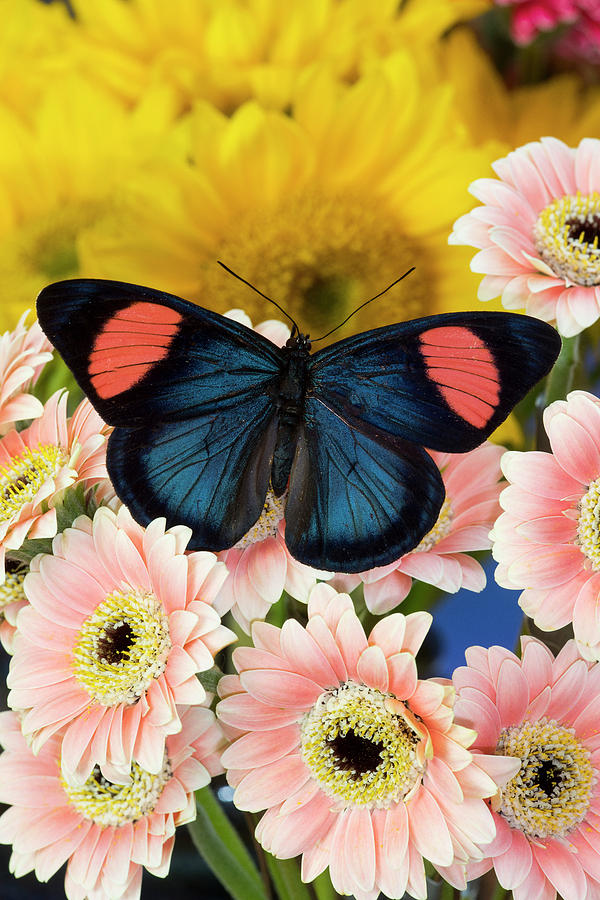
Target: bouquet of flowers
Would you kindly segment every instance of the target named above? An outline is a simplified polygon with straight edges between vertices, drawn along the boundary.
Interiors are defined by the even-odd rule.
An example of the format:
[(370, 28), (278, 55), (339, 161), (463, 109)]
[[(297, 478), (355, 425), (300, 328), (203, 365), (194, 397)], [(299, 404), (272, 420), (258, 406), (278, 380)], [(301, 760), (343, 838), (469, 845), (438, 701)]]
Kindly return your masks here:
[[(270, 0), (69, 0), (6, 0), (0, 40), (0, 267), (3, 296), (0, 312), (0, 629), (6, 688), (0, 720), (0, 843), (10, 845), (11, 875), (47, 881), (63, 867), (67, 900), (139, 900), (144, 872), (168, 878), (178, 825), (186, 825), (196, 851), (185, 873), (197, 893), (208, 868), (232, 900), (363, 900), (444, 897), (588, 900), (600, 898), (600, 37), (600, 15), (595, 0), (381, 0), (291, 0), (283, 6)], [(409, 480), (410, 501), (427, 527), (385, 564), (334, 566), (330, 554), (299, 560), (297, 533), (303, 497), (273, 490), (252, 527), (225, 548), (200, 541), (189, 517), (172, 515), (165, 488), (148, 483), (149, 503), (137, 468), (153, 472), (156, 438), (125, 444), (119, 469), (110, 457), (129, 416), (152, 431), (151, 408), (129, 403), (115, 419), (119, 398), (165, 358), (189, 304), (171, 300), (162, 343), (153, 359), (139, 355), (148, 303), (137, 293), (135, 341), (121, 314), (71, 307), (73, 279), (108, 279), (116, 292), (145, 284), (221, 314), (219, 328), (248, 334), (261, 346), (296, 348), (297, 329), (266, 315), (266, 295), (306, 332), (351, 334), (416, 318), (491, 309), (524, 312), (562, 348), (554, 365), (541, 343), (527, 351), (546, 376), (536, 384), (516, 367), (505, 371), (501, 344), (472, 343), (478, 368), (436, 388), (454, 416), (464, 410), (452, 392), (468, 386), (470, 427), (486, 424), (506, 382), (522, 399), (503, 425), (470, 450), (421, 449), (430, 481)], [(441, 595), (479, 594), (482, 645), (467, 646), (458, 596), (452, 629), (461, 651), (448, 672), (437, 669), (430, 633)], [(60, 347), (77, 381), (35, 317), (35, 298), (48, 284), (60, 323)], [(493, 630), (517, 597), (524, 618), (513, 647), (500, 646)], [(188, 439), (183, 432), (160, 460), (175, 467)], [(89, 368), (88, 335), (97, 358), (111, 350), (106, 370)], [(383, 492), (380, 509), (395, 512), (400, 500)], [(441, 493), (432, 519), (427, 510), (434, 481)], [(110, 345), (106, 320), (126, 334)], [(244, 276), (236, 281), (218, 267), (219, 259)], [(343, 490), (319, 472), (323, 492)], [(233, 360), (216, 371), (221, 379), (235, 371)], [(397, 280), (374, 304), (363, 302)]]

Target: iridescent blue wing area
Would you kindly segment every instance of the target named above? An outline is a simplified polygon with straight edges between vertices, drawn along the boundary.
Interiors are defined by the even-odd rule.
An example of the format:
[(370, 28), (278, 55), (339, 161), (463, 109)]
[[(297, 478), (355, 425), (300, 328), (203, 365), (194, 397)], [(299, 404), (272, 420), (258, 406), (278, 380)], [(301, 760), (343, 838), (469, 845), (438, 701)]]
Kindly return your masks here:
[(311, 395), (322, 400), (353, 426), (363, 430), (374, 429), (436, 450), (462, 452), (472, 449), (486, 439), (536, 383), (550, 370), (560, 350), (560, 337), (552, 327), (532, 317), (500, 312), (467, 312), (437, 315), (364, 332), (320, 350), (312, 357), (309, 373)]
[(106, 463), (117, 494), (143, 525), (158, 516), (166, 516), (169, 525), (186, 524), (194, 530), (193, 547), (217, 550), (233, 545), (260, 516), (268, 487), (277, 423), (273, 394), (277, 394), (283, 353), (265, 338), (240, 324), (163, 292), (118, 282), (81, 279), (52, 284), (40, 293), (37, 306), (42, 327), (102, 417), (116, 427), (109, 439)]
[(357, 572), (388, 563), (414, 548), (435, 523), (444, 498), (444, 486), (438, 469), (428, 454), (420, 447), (371, 429), (363, 431), (351, 426), (326, 404), (315, 398), (308, 398), (291, 472), (286, 509), (286, 542), (293, 556), (306, 564), (335, 571)]
[(243, 399), (221, 401), (213, 411), (205, 411), (191, 419), (143, 425), (135, 429), (117, 428), (109, 438), (107, 458), (108, 471), (120, 497), (137, 521), (145, 525), (158, 516), (166, 516), (168, 525), (185, 524), (194, 532), (188, 548), (218, 551), (232, 546), (250, 529), (262, 512), (270, 479), (271, 465), (277, 432), (277, 423), (270, 398), (266, 395), (246, 394)]

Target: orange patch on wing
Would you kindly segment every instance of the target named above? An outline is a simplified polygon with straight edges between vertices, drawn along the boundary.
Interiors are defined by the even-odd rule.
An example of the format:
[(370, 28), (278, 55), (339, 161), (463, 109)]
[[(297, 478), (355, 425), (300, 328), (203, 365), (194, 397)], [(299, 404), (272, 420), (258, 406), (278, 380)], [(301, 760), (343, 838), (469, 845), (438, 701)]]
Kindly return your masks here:
[(101, 398), (106, 399), (116, 396), (139, 382), (155, 364), (167, 356), (183, 316), (171, 308), (148, 302), (139, 301), (120, 310), (107, 321), (95, 340), (89, 359), (89, 375), (93, 386)]
[(425, 363), (428, 377), (436, 384), (449, 407), (463, 419), (477, 428), (483, 428), (493, 416), (498, 404), (500, 393), (499, 373), (493, 357), (483, 340), (465, 326), (443, 326), (428, 330), (421, 335), (421, 350)]

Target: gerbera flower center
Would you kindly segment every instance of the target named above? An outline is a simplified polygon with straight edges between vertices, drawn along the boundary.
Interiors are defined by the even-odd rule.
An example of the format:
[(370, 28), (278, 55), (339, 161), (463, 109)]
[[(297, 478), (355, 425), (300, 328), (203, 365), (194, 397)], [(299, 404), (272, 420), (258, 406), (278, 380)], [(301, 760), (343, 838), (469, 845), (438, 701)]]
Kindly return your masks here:
[(581, 498), (578, 504), (577, 536), (576, 541), (582, 551), (591, 563), (591, 569), (600, 570), (600, 479), (597, 479), (589, 485), (587, 492)]
[(6, 607), (12, 604), (26, 599), (23, 587), (24, 580), (28, 570), (27, 566), (15, 560), (7, 559), (5, 563), (5, 577), (4, 581), (0, 586), (0, 621), (4, 616), (4, 611)]
[(108, 595), (83, 624), (73, 651), (75, 677), (94, 700), (106, 706), (112, 706), (120, 703), (133, 704), (146, 691), (154, 679), (159, 678), (164, 671), (171, 645), (167, 618), (158, 599), (151, 593), (140, 590), (116, 591)]
[(131, 769), (131, 781), (127, 784), (115, 784), (105, 779), (97, 765), (91, 775), (83, 786), (73, 786), (61, 777), (61, 782), (72, 806), (85, 818), (102, 827), (118, 827), (128, 823), (132, 823), (152, 813), (165, 786), (172, 776), (172, 768), (165, 752), (162, 770), (157, 774), (148, 773), (134, 762)]
[[(395, 215), (381, 203), (349, 194), (328, 196), (313, 190), (288, 198), (270, 212), (254, 210), (236, 222), (235, 234), (223, 240), (218, 249), (220, 258), (284, 307), (304, 331), (316, 336), (336, 326), (363, 301), (381, 290), (418, 261), (421, 251), (413, 239), (407, 240)], [(434, 291), (426, 270), (396, 286), (392, 291), (352, 319), (352, 330), (357, 332), (384, 322), (409, 319), (431, 311), (431, 297)], [(207, 293), (217, 298), (222, 311), (241, 304), (253, 319), (264, 317), (264, 301), (256, 300), (248, 290), (241, 297), (239, 285), (211, 265), (204, 273)]]
[(273, 492), (269, 489), (266, 496), (263, 510), (259, 518), (249, 530), (235, 545), (236, 548), (243, 549), (253, 544), (264, 540), (277, 534), (279, 522), (284, 518), (285, 503), (287, 492), (280, 497), (276, 497)]
[(363, 685), (348, 682), (338, 688), (323, 693), (302, 722), (302, 757), (323, 791), (344, 808), (350, 805), (365, 805), (371, 807), (386, 808), (408, 795), (418, 784), (424, 771), (422, 748), (425, 735), (418, 722), (407, 707), (391, 695)]
[(453, 517), (454, 515), (450, 499), (446, 496), (443, 503), (437, 520), (434, 526), (425, 536), (416, 548), (414, 552), (421, 551), (427, 551), (431, 549), (445, 537), (447, 536), (451, 529)]
[(552, 837), (564, 837), (585, 818), (596, 778), (588, 749), (580, 743), (573, 729), (564, 727), (544, 717), (538, 721), (525, 723), (505, 729), (501, 732), (496, 752), (522, 759), (521, 769), (502, 792), (501, 806), (498, 812), (505, 817), (509, 825), (520, 830), (529, 838), (541, 840)]
[(21, 454), (13, 457), (10, 466), (0, 467), (0, 520), (10, 519), (21, 510), (26, 503), (31, 502), (44, 482), (49, 478), (53, 478), (61, 466), (65, 464), (67, 459), (62, 448), (52, 444), (41, 444), (34, 448), (26, 447)]
[(596, 192), (585, 196), (578, 192), (575, 196), (571, 195), (564, 196), (543, 209), (534, 225), (533, 232), (535, 247), (542, 260), (559, 276), (574, 284), (588, 286), (600, 284), (600, 195)]

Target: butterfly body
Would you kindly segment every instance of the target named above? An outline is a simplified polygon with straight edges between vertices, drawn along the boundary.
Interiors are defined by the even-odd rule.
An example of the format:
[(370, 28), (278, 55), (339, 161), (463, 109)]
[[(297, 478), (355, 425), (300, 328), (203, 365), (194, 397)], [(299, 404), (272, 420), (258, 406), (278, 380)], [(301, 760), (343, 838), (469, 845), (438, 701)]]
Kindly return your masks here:
[(114, 427), (108, 443), (107, 466), (117, 493), (142, 525), (164, 515), (169, 525), (187, 524), (192, 530), (191, 548), (218, 551), (235, 545), (261, 516), (268, 490), (285, 498), (285, 540), (293, 557), (321, 569), (355, 572), (387, 564), (415, 547), (435, 523), (445, 495), (441, 474), (424, 448), (461, 453), (480, 445), (552, 365), (561, 347), (556, 331), (540, 321), (509, 313), (449, 313), (378, 328), (340, 341), (311, 354), (309, 337), (295, 333), (283, 348), (237, 322), (160, 291), (111, 281), (79, 279), (49, 285), (38, 297), (39, 322), (102, 417)]
[(306, 335), (298, 334), (288, 339), (282, 359), (282, 363), (275, 402), (278, 419), (278, 430), (271, 471), (271, 486), (275, 496), (280, 497), (286, 490), (296, 445), (299, 425), (304, 413), (310, 355), (310, 341)]

